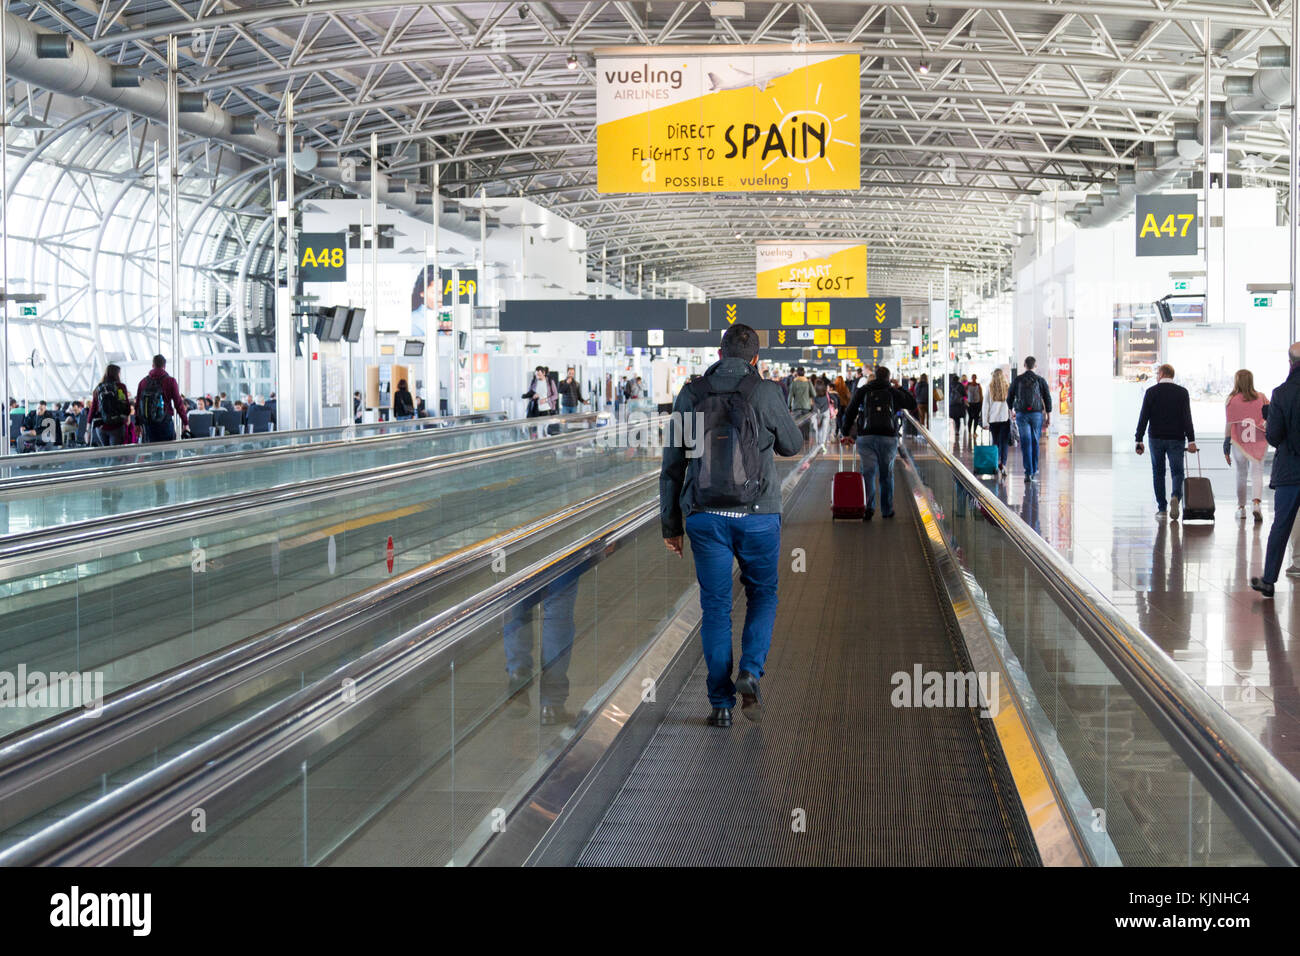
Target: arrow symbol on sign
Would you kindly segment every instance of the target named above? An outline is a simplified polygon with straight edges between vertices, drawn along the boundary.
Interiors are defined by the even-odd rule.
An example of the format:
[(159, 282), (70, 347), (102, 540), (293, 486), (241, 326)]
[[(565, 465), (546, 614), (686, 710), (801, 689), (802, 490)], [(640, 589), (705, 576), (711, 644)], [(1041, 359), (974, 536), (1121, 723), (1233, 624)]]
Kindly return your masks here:
[(786, 334), (785, 330), (778, 330), (778, 342), (784, 345), (786, 338)]
[(726, 304), (726, 319), (729, 324), (734, 323), (737, 317), (737, 304)]
[(875, 318), (878, 323), (883, 324), (886, 320), (886, 303), (880, 302), (875, 304)]
[(882, 339), (882, 334), (881, 330), (874, 330), (874, 341), (877, 343), (881, 343)]

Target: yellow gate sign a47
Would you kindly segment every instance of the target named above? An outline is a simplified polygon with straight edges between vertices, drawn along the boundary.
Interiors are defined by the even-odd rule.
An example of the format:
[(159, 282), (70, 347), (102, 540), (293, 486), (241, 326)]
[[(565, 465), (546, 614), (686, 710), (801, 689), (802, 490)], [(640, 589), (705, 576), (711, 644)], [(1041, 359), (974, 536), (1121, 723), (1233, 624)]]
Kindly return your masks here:
[(618, 48), (617, 55), (598, 55), (596, 64), (598, 191), (608, 193), (717, 192), (827, 190), (857, 190), (860, 185), (859, 56), (839, 48), (814, 46), (800, 53), (783, 46)]
[(1136, 256), (1174, 256), (1197, 255), (1199, 251), (1199, 219), (1198, 196), (1193, 193), (1176, 194), (1149, 194), (1136, 196), (1135, 216)]

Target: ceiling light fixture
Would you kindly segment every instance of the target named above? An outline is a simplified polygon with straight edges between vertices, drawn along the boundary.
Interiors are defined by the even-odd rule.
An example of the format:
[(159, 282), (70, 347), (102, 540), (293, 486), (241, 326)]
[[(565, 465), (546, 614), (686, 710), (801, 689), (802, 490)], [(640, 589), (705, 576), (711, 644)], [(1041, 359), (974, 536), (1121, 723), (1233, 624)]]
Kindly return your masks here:
[(927, 60), (921, 60), (919, 64), (918, 71), (922, 74), (928, 74), (930, 68)]
[(566, 60), (566, 67), (570, 70), (576, 70), (578, 63), (578, 59), (575, 53), (570, 53)]

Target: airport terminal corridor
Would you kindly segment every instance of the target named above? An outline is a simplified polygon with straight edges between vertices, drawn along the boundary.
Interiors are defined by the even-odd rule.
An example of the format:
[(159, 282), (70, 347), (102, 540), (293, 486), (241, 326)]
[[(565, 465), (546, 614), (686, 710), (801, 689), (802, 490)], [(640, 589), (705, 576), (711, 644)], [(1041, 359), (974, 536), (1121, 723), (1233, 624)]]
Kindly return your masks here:
[[(746, 945), (760, 919), (807, 937), (787, 904), (969, 940), (978, 929), (1084, 938), (1201, 930), (1221, 943), (1286, 919), (1277, 873), (1300, 864), (1300, 238), (1294, 200), (1300, 193), (1300, 0), (665, 0), (0, 0), (0, 877), (14, 881), (0, 911), (58, 937), (70, 929), (173, 940), (205, 933), (206, 919), (260, 916), (301, 945), (332, 923), (287, 916), (339, 899), (337, 946), (360, 914), (430, 913), (441, 899), (508, 901), (485, 924), (517, 934), (521, 887), (543, 908), (588, 891), (596, 913), (646, 921), (663, 892), (744, 892), (733, 938)], [(879, 895), (838, 906), (820, 883), (866, 869)], [(504, 894), (466, 888), (494, 879), (520, 881)]]

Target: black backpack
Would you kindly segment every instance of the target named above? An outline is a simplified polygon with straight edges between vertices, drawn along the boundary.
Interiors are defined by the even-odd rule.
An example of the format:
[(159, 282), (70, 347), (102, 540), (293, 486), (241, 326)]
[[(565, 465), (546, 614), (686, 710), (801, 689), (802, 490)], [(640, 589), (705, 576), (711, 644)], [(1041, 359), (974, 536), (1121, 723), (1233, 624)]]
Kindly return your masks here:
[(762, 380), (755, 374), (746, 374), (735, 391), (715, 391), (709, 375), (690, 385), (695, 399), (694, 410), (702, 427), (696, 438), (698, 454), (687, 460), (693, 482), (696, 506), (703, 508), (749, 507), (758, 498), (761, 488), (762, 463), (758, 439), (759, 433), (758, 418), (749, 398)]
[(866, 388), (864, 399), (858, 415), (857, 434), (889, 435), (895, 432), (894, 415), (895, 410), (892, 393), (889, 388)]
[(167, 420), (166, 409), (166, 398), (163, 388), (163, 378), (150, 376), (141, 394), (140, 406), (137, 411), (142, 421), (153, 424), (161, 424)]
[(1042, 397), (1037, 376), (1027, 371), (1017, 379), (1015, 402), (1015, 410), (1021, 413), (1043, 412), (1045, 408)]
[(124, 424), (129, 416), (130, 410), (129, 402), (120, 383), (114, 382), (102, 382), (96, 386), (95, 394), (98, 416), (101, 427), (116, 428)]

